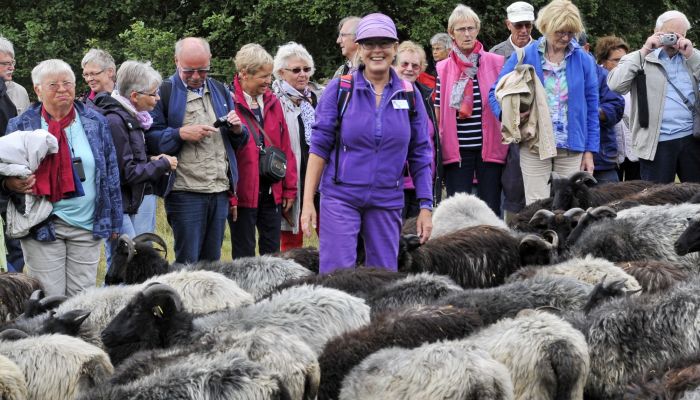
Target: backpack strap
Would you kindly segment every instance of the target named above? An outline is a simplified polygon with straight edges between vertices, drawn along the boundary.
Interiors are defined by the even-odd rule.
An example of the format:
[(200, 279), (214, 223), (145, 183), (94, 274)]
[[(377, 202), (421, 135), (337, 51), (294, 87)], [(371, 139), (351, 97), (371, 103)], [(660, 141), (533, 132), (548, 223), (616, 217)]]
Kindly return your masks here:
[(413, 118), (416, 114), (416, 98), (413, 83), (406, 80), (402, 79), (403, 86), (406, 94), (407, 100), (409, 107), (409, 116)]
[(172, 90), (172, 82), (169, 77), (162, 82), (160, 89), (160, 94), (159, 94), (162, 105), (163, 114), (167, 121), (168, 115), (168, 108)]
[(352, 74), (340, 76), (338, 89), (337, 104), (338, 111), (337, 112), (335, 135), (335, 168), (333, 180), (336, 184), (341, 183), (338, 177), (339, 160), (341, 140), (341, 126), (342, 118), (346, 110), (350, 100), (354, 86), (353, 78)]

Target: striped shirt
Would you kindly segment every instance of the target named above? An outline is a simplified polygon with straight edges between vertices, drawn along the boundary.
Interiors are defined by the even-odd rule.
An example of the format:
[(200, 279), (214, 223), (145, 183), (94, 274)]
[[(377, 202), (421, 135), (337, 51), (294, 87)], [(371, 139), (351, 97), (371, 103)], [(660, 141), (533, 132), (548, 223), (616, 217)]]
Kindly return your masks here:
[[(481, 94), (479, 88), (478, 81), (475, 76), (473, 79), (473, 92), (474, 98), (472, 116), (464, 119), (457, 118), (457, 132), (460, 149), (479, 149), (482, 145), (482, 107)], [(436, 90), (435, 107), (440, 107), (441, 89), (439, 78), (437, 79), (436, 86)]]

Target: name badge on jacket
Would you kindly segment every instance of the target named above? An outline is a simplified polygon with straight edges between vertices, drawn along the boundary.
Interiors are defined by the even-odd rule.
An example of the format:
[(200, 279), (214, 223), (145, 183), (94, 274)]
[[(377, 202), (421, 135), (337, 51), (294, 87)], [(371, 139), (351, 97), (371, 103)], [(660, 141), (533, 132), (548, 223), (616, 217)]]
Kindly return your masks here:
[(398, 99), (396, 100), (392, 100), (393, 108), (396, 109), (409, 109), (408, 101), (404, 99)]

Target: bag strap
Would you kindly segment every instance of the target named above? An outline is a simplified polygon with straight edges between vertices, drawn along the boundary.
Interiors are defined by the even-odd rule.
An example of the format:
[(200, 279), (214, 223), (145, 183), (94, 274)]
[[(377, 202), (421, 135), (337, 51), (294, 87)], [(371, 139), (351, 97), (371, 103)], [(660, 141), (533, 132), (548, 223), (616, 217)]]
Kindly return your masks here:
[[(249, 114), (248, 110), (244, 109), (240, 111), (248, 126), (252, 128), (254, 126), (261, 132), (270, 145), (272, 145), (272, 141), (266, 133), (256, 118), (251, 119), (248, 114)], [(253, 132), (253, 136), (257, 146), (262, 150), (265, 146), (261, 139), (259, 135), (255, 134), (255, 129), (251, 129)]]
[(413, 84), (411, 82), (402, 79), (403, 86), (406, 94), (407, 100), (409, 107), (409, 116), (412, 117), (417, 114), (416, 109), (416, 98)]
[(350, 100), (354, 86), (354, 83), (352, 74), (349, 74), (340, 76), (338, 89), (337, 104), (337, 114), (335, 132), (335, 138), (334, 142), (335, 146), (335, 160), (334, 164), (335, 168), (333, 179), (336, 184), (341, 183), (338, 177), (339, 160), (341, 139), (341, 122)]
[(677, 93), (685, 105), (694, 116), (697, 111), (695, 105), (691, 103), (689, 99), (683, 95), (679, 88), (671, 81), (665, 69), (662, 64), (661, 70), (667, 81), (673, 88)]

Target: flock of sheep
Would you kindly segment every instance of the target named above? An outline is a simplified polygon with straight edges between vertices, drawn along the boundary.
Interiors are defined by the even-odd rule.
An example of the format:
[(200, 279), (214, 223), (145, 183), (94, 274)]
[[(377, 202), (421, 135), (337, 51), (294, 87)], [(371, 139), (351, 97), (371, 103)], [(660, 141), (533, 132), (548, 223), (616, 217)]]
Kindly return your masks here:
[(60, 296), (44, 297), (39, 283), (27, 275), (7, 273), (0, 276), (0, 399), (204, 399), (495, 399), (565, 400), (569, 399), (700, 399), (700, 216), (700, 183), (657, 185), (640, 181), (599, 185), (585, 172), (568, 178), (552, 177), (552, 197), (527, 206), (508, 227), (480, 200), (466, 193), (447, 199), (434, 211), (434, 236), (421, 246), (410, 219), (405, 225), (399, 252), (399, 272), (363, 267), (318, 276), (318, 251), (307, 247), (276, 255), (182, 266), (167, 264), (164, 241), (151, 233), (132, 239), (122, 237), (104, 286), (67, 299)]

